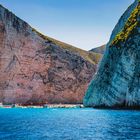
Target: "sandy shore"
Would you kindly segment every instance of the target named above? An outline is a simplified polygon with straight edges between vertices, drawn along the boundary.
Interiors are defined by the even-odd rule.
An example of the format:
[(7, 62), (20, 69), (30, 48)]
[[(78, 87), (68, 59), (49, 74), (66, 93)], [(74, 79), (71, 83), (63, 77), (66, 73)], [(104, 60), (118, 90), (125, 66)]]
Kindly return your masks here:
[(21, 105), (0, 105), (0, 108), (81, 108), (85, 107), (81, 104), (48, 104), (40, 106), (30, 105), (25, 106)]
[[(82, 104), (48, 104), (46, 107), (48, 108), (83, 108), (83, 105)], [(45, 107), (45, 106), (44, 106)]]

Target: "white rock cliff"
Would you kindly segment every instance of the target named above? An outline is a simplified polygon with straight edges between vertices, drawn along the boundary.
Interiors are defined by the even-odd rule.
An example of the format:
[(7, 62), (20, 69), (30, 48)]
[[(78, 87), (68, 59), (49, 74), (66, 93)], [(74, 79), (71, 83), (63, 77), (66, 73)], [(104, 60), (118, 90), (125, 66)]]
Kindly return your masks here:
[(106, 47), (106, 50), (101, 62), (97, 73), (90, 84), (87, 91), (83, 102), (85, 106), (94, 107), (110, 107), (110, 108), (114, 107), (135, 108), (139, 108), (140, 106), (140, 2), (139, 0), (135, 0), (135, 1), (126, 11), (120, 19), (114, 30), (112, 34), (109, 42)]

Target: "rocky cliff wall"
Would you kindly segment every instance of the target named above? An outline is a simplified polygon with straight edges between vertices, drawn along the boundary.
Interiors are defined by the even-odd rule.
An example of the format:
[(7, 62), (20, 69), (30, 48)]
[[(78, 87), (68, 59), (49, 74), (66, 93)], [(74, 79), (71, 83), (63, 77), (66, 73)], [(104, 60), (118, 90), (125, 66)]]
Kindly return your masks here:
[(95, 58), (94, 54), (81, 50), (64, 43), (45, 36), (41, 34), (31, 27), (25, 22), (20, 19), (6, 9), (0, 5), (0, 102), (7, 104), (11, 104), (16, 103), (20, 104), (25, 105), (31, 104), (40, 105), (48, 103), (82, 103), (83, 96), (92, 77), (96, 70), (97, 64), (99, 60), (100, 56), (97, 54), (98, 58), (94, 63)]
[(99, 69), (97, 73), (94, 77), (92, 81), (89, 86), (84, 99), (84, 105), (86, 106), (97, 107), (111, 107), (140, 108), (140, 55), (139, 57), (140, 51), (140, 2), (139, 0), (135, 0), (135, 1), (127, 10), (123, 15), (114, 29), (109, 42), (106, 47), (106, 51), (100, 64)]

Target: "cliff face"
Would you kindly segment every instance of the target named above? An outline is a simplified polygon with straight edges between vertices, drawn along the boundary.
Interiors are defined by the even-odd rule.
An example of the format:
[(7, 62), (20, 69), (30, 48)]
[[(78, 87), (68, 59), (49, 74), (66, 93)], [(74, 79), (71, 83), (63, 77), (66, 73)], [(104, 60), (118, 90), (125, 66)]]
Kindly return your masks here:
[(64, 43), (48, 37), (41, 34), (31, 27), (25, 22), (20, 19), (6, 9), (0, 5), (0, 102), (7, 103), (32, 104), (59, 103), (81, 103), (85, 92), (93, 74), (94, 74), (96, 70), (97, 64), (100, 58), (100, 55), (92, 52), (87, 52)]
[(100, 65), (97, 73), (94, 77), (92, 81), (89, 86), (84, 99), (84, 105), (86, 106), (97, 107), (129, 107), (127, 108), (136, 107), (140, 108), (140, 2), (139, 0), (135, 0), (135, 1), (127, 10), (123, 15), (114, 29), (109, 42), (106, 47), (106, 50)]

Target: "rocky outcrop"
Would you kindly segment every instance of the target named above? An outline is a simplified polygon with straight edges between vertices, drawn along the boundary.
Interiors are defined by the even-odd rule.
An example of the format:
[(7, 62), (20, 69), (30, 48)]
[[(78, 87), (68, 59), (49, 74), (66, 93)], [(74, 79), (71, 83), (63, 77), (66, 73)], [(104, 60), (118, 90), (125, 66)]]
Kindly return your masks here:
[(85, 92), (93, 74), (94, 74), (96, 70), (97, 64), (100, 58), (100, 55), (91, 52), (87, 52), (51, 38), (43, 35), (31, 27), (25, 22), (20, 19), (6, 9), (0, 5), (0, 102), (5, 104), (14, 103), (25, 105), (33, 104), (36, 105), (40, 105), (48, 103), (81, 103)]
[(102, 45), (102, 46), (91, 49), (90, 51), (93, 52), (101, 54), (104, 54), (106, 45)]
[(135, 0), (135, 1), (127, 10), (123, 15), (114, 29), (109, 42), (106, 47), (106, 50), (100, 65), (97, 73), (94, 77), (92, 81), (89, 86), (84, 99), (84, 104), (85, 106), (96, 107), (113, 107), (136, 108), (140, 108), (140, 54), (140, 0)]

